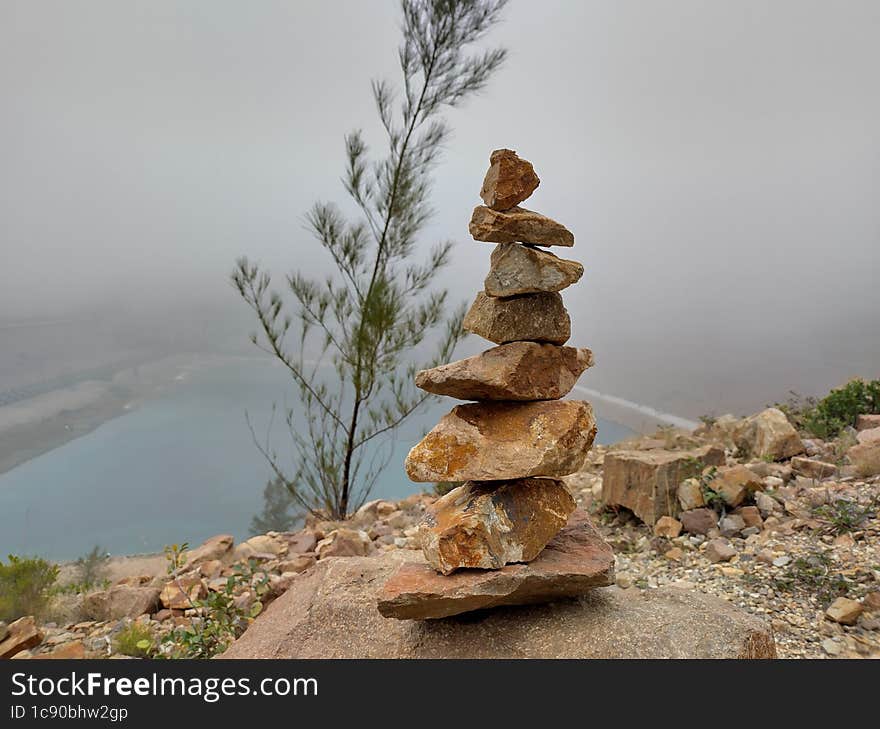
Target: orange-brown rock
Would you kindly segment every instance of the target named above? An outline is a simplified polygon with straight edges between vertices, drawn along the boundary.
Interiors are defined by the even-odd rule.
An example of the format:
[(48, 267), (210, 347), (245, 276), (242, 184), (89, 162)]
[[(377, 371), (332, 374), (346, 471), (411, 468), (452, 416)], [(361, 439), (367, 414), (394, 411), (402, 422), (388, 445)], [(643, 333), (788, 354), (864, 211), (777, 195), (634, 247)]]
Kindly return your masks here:
[(7, 659), (22, 651), (35, 647), (42, 642), (44, 635), (38, 628), (33, 616), (25, 616), (7, 625), (7, 635), (0, 643), (0, 659)]
[(494, 297), (507, 297), (531, 293), (559, 291), (577, 282), (583, 274), (583, 267), (579, 262), (560, 258), (549, 252), (530, 246), (514, 243), (499, 243), (491, 254), (491, 267), (484, 284), (485, 293)]
[(480, 292), (463, 320), (464, 329), (497, 344), (519, 341), (531, 341), (563, 344), (569, 339), (571, 332), (570, 318), (559, 293), (549, 292), (530, 294), (508, 298), (495, 298)]
[(706, 446), (689, 451), (648, 450), (644, 451), (629, 450), (611, 451), (604, 458), (602, 501), (607, 505), (622, 506), (629, 509), (646, 524), (653, 525), (662, 515), (676, 516), (681, 512), (678, 497), (678, 487), (686, 479), (700, 474), (701, 469), (710, 465), (721, 466), (725, 459), (724, 449), (716, 446)]
[(562, 482), (552, 479), (529, 478), (497, 482), (468, 482), (446, 494), (429, 507), (419, 528), (418, 539), (427, 562), (438, 572), (449, 574), (460, 568), (498, 569), (506, 564), (533, 560), (566, 523), (575, 506), (575, 501)]
[(603, 541), (582, 510), (576, 510), (571, 514), (566, 525), (534, 560), (526, 564), (510, 564), (500, 569), (483, 571), (467, 570), (447, 576), (439, 575), (426, 564), (415, 562), (404, 563), (385, 583), (378, 600), (378, 609), (383, 616), (401, 619), (441, 618), (475, 610), (507, 605), (538, 603), (582, 595), (592, 588), (612, 584), (614, 576), (614, 557), (611, 548)]
[(405, 465), (409, 479), (418, 482), (454, 482), (504, 480), (534, 476), (557, 478), (579, 471), (586, 459), (596, 433), (596, 425), (590, 404), (582, 401), (543, 401), (523, 403), (492, 402), (457, 405), (408, 454)]
[(541, 246), (553, 246), (570, 247), (574, 245), (574, 236), (566, 227), (554, 220), (539, 213), (518, 207), (502, 212), (483, 206), (478, 206), (474, 209), (468, 230), (476, 241), (499, 243), (511, 243), (518, 242)]
[(514, 342), (495, 347), (475, 356), (419, 372), (416, 377), (416, 385), (426, 391), (465, 400), (494, 400), (525, 401), (559, 399), (569, 392), (583, 371), (594, 363), (591, 350), (531, 342)]
[(498, 210), (506, 210), (515, 206), (529, 197), (539, 185), (540, 181), (531, 163), (520, 158), (513, 150), (501, 149), (492, 152), (490, 159), (490, 166), (487, 172), (479, 195), (488, 207)]

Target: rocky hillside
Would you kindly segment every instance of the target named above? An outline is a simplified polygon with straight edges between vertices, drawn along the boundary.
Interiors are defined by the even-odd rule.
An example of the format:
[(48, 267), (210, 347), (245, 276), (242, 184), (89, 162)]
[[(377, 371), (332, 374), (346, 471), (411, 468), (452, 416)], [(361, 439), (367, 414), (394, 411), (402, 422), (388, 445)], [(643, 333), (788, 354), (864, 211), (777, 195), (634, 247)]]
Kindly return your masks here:
[[(863, 415), (852, 441), (808, 439), (799, 434), (779, 410), (771, 409), (742, 420), (727, 415), (692, 432), (669, 430), (609, 447), (594, 446), (586, 468), (566, 480), (580, 506), (592, 513), (600, 532), (615, 547), (617, 589), (633, 595), (657, 593), (656, 605), (665, 605), (667, 589), (712, 594), (771, 625), (779, 657), (879, 657), (880, 647), (880, 417)], [(299, 532), (263, 534), (236, 545), (229, 535), (218, 535), (197, 548), (170, 557), (170, 574), (154, 559), (143, 574), (129, 574), (108, 588), (77, 599), (78, 620), (40, 625), (30, 616), (0, 627), (0, 658), (43, 658), (123, 657), (130, 655), (203, 656), (219, 651), (254, 622), (266, 607), (287, 591), (305, 590), (326, 560), (381, 557), (388, 552), (415, 553), (418, 522), (434, 495), (417, 494), (398, 502), (379, 500), (368, 503), (344, 524), (312, 519)]]

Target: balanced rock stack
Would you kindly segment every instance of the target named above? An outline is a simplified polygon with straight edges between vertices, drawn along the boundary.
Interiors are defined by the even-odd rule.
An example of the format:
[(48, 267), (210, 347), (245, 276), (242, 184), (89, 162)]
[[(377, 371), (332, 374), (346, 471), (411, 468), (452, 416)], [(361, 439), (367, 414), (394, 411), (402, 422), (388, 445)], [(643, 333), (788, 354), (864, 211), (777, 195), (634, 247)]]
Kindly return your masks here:
[(584, 272), (580, 263), (557, 257), (543, 248), (574, 245), (573, 234), (555, 220), (517, 206), (535, 191), (540, 182), (531, 164), (507, 149), (493, 151), (481, 194), (485, 205), (475, 208), (469, 228), (475, 240), (496, 243), (484, 286), (464, 319), (464, 328), (498, 345), (476, 356), (420, 372), (415, 384), (428, 392), (473, 402), (456, 406), (410, 452), (406, 460), (407, 475), (415, 482), (463, 482), (431, 506), (417, 534), (427, 564), (406, 563), (388, 580), (378, 601), (381, 614), (399, 618), (433, 618), (499, 605), (541, 602), (580, 594), (595, 586), (609, 584), (613, 577), (613, 555), (576, 504), (560, 478), (581, 470), (597, 430), (591, 407), (587, 402), (562, 399), (593, 361), (591, 350), (564, 346), (570, 336), (570, 320), (559, 291), (578, 281)]

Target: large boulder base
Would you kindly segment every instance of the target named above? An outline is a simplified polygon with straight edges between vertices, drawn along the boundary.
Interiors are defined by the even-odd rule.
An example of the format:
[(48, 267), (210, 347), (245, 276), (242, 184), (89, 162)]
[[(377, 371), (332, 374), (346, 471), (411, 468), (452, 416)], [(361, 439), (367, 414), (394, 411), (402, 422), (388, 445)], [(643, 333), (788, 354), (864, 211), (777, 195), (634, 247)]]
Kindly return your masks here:
[(490, 159), (490, 167), (485, 176), (480, 195), (486, 205), (494, 210), (506, 210), (515, 206), (529, 197), (539, 185), (540, 181), (531, 163), (518, 157), (515, 151), (507, 149), (500, 149), (492, 152)]
[(761, 412), (746, 418), (739, 426), (734, 434), (734, 441), (741, 452), (755, 459), (774, 460), (781, 460), (801, 454), (805, 449), (802, 440), (783, 412), (776, 408), (768, 408)]
[(220, 658), (304, 659), (309, 658), (654, 658), (773, 658), (776, 654), (774, 639), (767, 624), (725, 601), (689, 588), (663, 587), (653, 590), (597, 588), (583, 597), (539, 605), (506, 607), (439, 620), (409, 621), (383, 618), (377, 610), (377, 596), (390, 575), (406, 560), (422, 560), (419, 552), (401, 550), (370, 558), (333, 558), (319, 561), (315, 567), (295, 578), (289, 590), (273, 602)]
[(547, 342), (553, 344), (564, 344), (572, 334), (570, 318), (559, 293), (549, 292), (530, 294), (508, 298), (495, 298), (479, 292), (463, 321), (463, 329), (498, 344), (519, 341)]
[(510, 243), (519, 242), (535, 245), (569, 247), (574, 246), (574, 236), (566, 227), (552, 219), (538, 213), (518, 207), (502, 212), (483, 206), (477, 206), (473, 212), (469, 227), (469, 231), (475, 240), (484, 242), (501, 243)]
[(577, 282), (583, 274), (584, 268), (579, 262), (560, 258), (549, 252), (516, 243), (501, 243), (492, 251), (490, 270), (485, 280), (484, 289), (487, 295), (495, 297), (507, 297), (538, 292), (558, 292)]
[(710, 445), (696, 449), (684, 451), (651, 450), (641, 451), (630, 450), (612, 451), (605, 455), (602, 494), (602, 501), (607, 505), (622, 506), (630, 510), (646, 524), (653, 525), (662, 515), (677, 517), (681, 510), (677, 490), (682, 481), (699, 474), (701, 468), (712, 465), (719, 466), (725, 462), (724, 449)]
[(427, 560), (432, 568), (444, 574), (449, 574), (460, 568), (498, 569), (509, 563), (532, 561), (564, 526), (575, 507), (575, 501), (561, 481), (550, 479), (531, 478), (497, 482), (468, 482), (444, 495), (429, 507), (419, 528), (418, 539)]
[(459, 405), (452, 409), (409, 453), (405, 462), (406, 473), (415, 482), (450, 482), (506, 480), (534, 476), (557, 478), (579, 471), (584, 464), (596, 433), (596, 425), (591, 405), (582, 401), (544, 401), (525, 403), (490, 402)]
[(426, 391), (465, 400), (498, 400), (517, 401), (556, 400), (568, 394), (583, 371), (594, 364), (591, 350), (529, 342), (515, 342), (494, 347), (475, 356), (418, 372), (415, 385)]
[(496, 570), (462, 570), (450, 576), (442, 576), (423, 562), (406, 562), (387, 581), (379, 597), (378, 608), (383, 615), (400, 619), (434, 619), (497, 606), (543, 603), (558, 599), (583, 595), (594, 587), (612, 584), (614, 576), (614, 558), (612, 550), (602, 539), (583, 510), (577, 510), (569, 517), (567, 524), (531, 563), (511, 564)]

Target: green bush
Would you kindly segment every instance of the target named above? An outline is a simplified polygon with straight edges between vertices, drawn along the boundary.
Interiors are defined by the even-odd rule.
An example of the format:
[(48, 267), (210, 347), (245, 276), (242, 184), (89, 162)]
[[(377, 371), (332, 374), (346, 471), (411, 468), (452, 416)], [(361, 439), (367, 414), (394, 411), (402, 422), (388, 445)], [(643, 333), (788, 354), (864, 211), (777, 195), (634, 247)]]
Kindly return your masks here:
[(880, 414), (880, 380), (867, 381), (860, 379), (854, 379), (841, 388), (832, 390), (824, 399), (800, 398), (795, 392), (786, 404), (775, 405), (784, 412), (795, 427), (825, 440), (829, 440), (838, 436), (844, 428), (855, 426), (859, 414)]
[(805, 418), (805, 428), (820, 438), (827, 439), (835, 437), (847, 426), (855, 426), (858, 415), (865, 414), (880, 413), (880, 380), (866, 381), (859, 379), (854, 379), (841, 388), (832, 391), (823, 399), (818, 402), (815, 407)]
[(114, 640), (114, 648), (117, 653), (138, 658), (146, 658), (151, 657), (155, 649), (154, 639), (151, 631), (147, 626), (133, 622), (118, 632)]
[(58, 576), (58, 567), (40, 558), (25, 558), (9, 555), (7, 564), (0, 562), (0, 620), (11, 621), (27, 615), (39, 616), (44, 613), (51, 598), (53, 588)]

